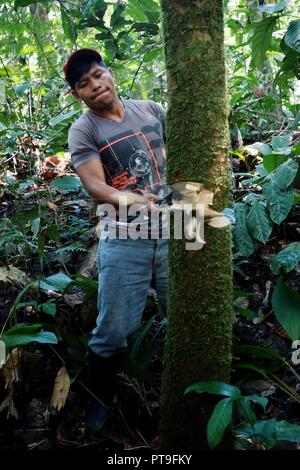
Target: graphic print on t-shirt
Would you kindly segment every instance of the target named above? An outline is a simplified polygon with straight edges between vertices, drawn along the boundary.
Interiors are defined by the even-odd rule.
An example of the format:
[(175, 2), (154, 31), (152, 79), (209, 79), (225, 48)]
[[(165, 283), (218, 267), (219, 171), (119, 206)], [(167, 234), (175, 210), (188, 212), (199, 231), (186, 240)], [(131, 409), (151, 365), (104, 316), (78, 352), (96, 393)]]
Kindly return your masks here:
[(106, 179), (106, 183), (119, 190), (124, 190), (124, 189), (144, 192), (150, 190), (160, 184), (160, 179), (159, 165), (154, 152), (144, 132), (140, 131), (135, 133), (132, 130), (102, 142), (100, 150), (101, 160), (105, 173)]

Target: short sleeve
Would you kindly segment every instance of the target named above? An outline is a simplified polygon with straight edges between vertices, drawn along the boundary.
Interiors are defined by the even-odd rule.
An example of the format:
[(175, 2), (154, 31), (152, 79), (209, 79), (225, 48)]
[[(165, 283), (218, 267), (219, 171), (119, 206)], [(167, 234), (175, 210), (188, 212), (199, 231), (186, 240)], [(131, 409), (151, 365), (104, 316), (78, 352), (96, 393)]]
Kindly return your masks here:
[(151, 100), (149, 100), (149, 102), (150, 106), (154, 113), (161, 122), (163, 129), (163, 133), (165, 137), (166, 118), (166, 110), (159, 104)]
[(75, 124), (69, 129), (68, 138), (68, 145), (71, 156), (72, 163), (76, 171), (79, 166), (87, 161), (100, 158), (100, 153), (94, 138), (85, 128), (85, 130), (81, 129)]

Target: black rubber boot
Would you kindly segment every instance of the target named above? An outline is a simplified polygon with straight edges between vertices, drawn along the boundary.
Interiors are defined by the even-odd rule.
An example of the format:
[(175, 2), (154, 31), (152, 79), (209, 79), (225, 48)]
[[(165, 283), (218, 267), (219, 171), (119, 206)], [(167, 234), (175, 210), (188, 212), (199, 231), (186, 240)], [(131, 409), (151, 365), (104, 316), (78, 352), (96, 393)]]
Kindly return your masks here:
[(102, 358), (89, 349), (88, 356), (89, 382), (88, 387), (91, 393), (88, 400), (87, 411), (87, 427), (89, 432), (94, 433), (100, 431), (106, 422), (109, 414), (109, 408), (112, 403), (114, 397), (117, 367), (117, 359), (115, 355), (113, 355), (107, 358)]

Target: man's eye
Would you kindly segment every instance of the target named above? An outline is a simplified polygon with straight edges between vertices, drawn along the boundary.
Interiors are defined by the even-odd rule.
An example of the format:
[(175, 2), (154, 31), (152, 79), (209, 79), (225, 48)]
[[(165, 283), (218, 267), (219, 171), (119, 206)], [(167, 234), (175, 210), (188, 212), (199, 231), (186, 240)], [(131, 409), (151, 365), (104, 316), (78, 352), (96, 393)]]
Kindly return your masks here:
[(83, 88), (88, 84), (86, 82), (82, 82), (79, 84), (79, 88)]

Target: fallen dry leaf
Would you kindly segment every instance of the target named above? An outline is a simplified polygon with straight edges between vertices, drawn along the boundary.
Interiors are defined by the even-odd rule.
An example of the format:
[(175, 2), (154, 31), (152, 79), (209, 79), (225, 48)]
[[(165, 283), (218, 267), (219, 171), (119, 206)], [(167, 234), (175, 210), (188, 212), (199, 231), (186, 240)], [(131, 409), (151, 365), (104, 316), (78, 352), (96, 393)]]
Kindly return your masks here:
[(56, 377), (52, 394), (50, 405), (55, 408), (59, 411), (60, 409), (64, 407), (69, 392), (70, 386), (70, 379), (67, 371), (64, 365), (59, 370)]
[(5, 345), (4, 341), (0, 340), (0, 370), (5, 363), (6, 361), (6, 343)]
[(15, 348), (8, 354), (6, 362), (3, 368), (3, 375), (5, 382), (5, 388), (8, 388), (12, 387), (13, 383), (16, 382), (20, 382), (19, 367), (22, 350), (21, 352), (21, 348)]
[(18, 413), (15, 407), (14, 402), (14, 383), (20, 381), (19, 371), (19, 367), (21, 354), (21, 348), (15, 348), (8, 354), (6, 362), (3, 368), (2, 374), (4, 378), (5, 382), (5, 389), (8, 389), (8, 393), (4, 400), (0, 406), (0, 414), (7, 407), (7, 417), (12, 416), (18, 419)]
[(46, 204), (49, 210), (56, 210), (57, 208), (57, 206), (53, 203), (51, 201), (47, 201)]

